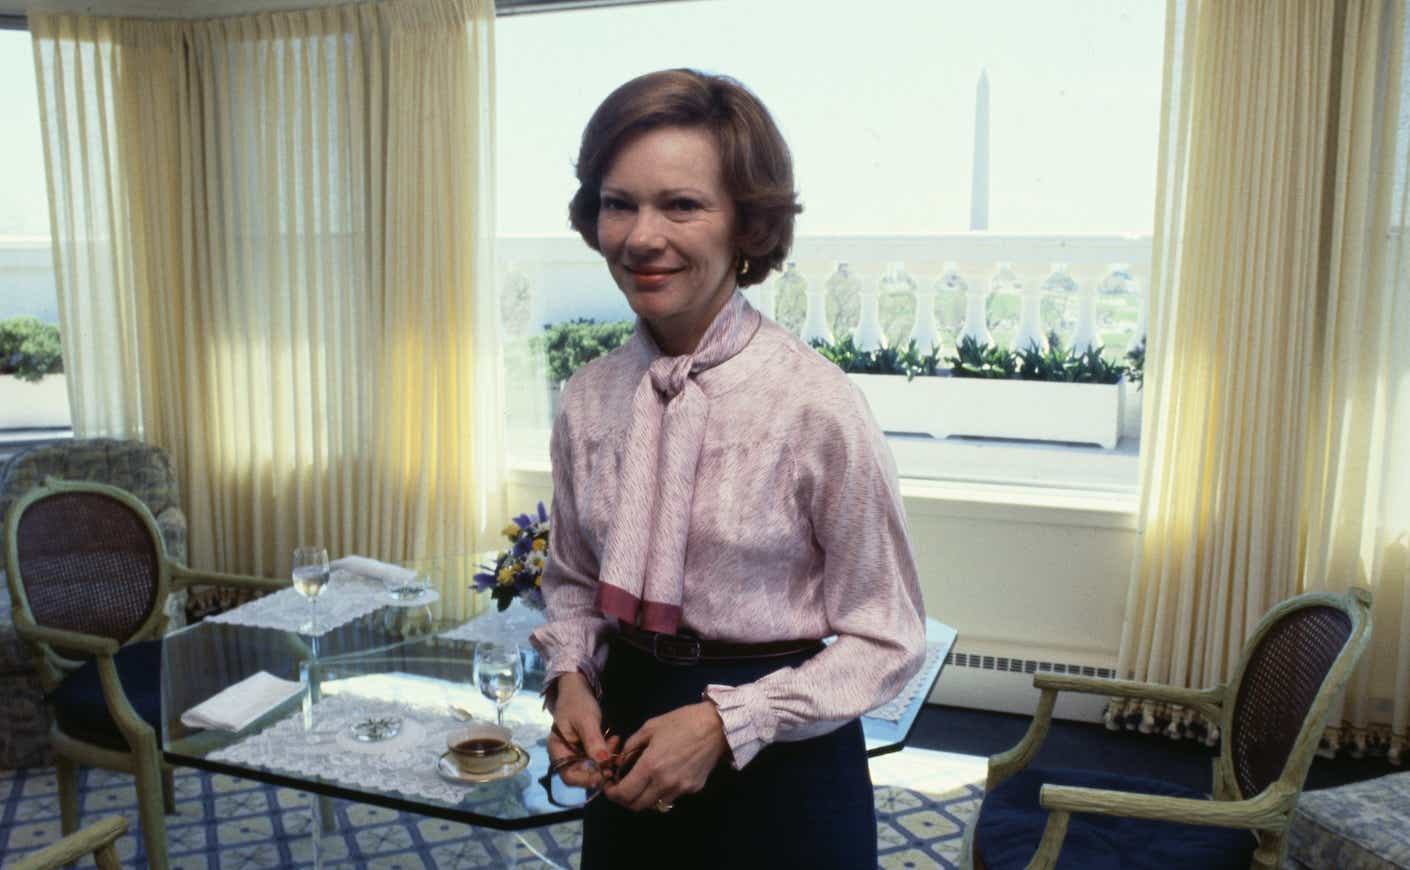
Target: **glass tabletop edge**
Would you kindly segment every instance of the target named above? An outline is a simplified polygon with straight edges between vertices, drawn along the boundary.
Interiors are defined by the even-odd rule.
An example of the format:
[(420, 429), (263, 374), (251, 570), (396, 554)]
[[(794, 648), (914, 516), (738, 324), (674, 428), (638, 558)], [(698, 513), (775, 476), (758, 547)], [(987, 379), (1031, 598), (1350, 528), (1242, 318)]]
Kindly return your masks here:
[(374, 805), (394, 810), (508, 832), (527, 830), (582, 818), (582, 808), (568, 809), (511, 819), (485, 816), (443, 805), (418, 802), (414, 799), (363, 792), (355, 788), (326, 783), (315, 783), (292, 776), (184, 755), (163, 750), (163, 759), (168, 764), (222, 774), (312, 794)]

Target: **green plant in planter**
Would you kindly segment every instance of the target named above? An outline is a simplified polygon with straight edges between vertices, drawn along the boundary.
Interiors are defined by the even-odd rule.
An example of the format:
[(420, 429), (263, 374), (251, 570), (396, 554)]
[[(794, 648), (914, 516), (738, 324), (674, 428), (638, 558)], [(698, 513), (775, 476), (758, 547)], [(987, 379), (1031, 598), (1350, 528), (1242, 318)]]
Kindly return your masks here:
[(920, 376), (931, 377), (939, 375), (945, 369), (945, 360), (938, 346), (927, 355), (921, 355), (916, 348), (915, 342), (911, 341), (908, 345), (910, 376)]
[(919, 352), (914, 341), (910, 341), (904, 349), (884, 347), (874, 351), (860, 351), (851, 336), (846, 336), (840, 340), (830, 343), (816, 340), (810, 343), (818, 352), (845, 372), (858, 374), (903, 375), (909, 380), (918, 375), (934, 375), (939, 365), (938, 352), (923, 357)]
[(1136, 385), (1138, 390), (1143, 389), (1144, 367), (1146, 352), (1146, 336), (1143, 335), (1136, 344), (1125, 354), (1125, 358), (1128, 362), (1127, 369), (1128, 380)]
[(945, 357), (945, 362), (949, 364), (952, 375), (959, 377), (998, 379), (1011, 378), (1016, 375), (1015, 356), (1007, 349), (995, 344), (981, 345), (972, 337), (966, 336), (959, 341), (956, 355)]
[(1047, 349), (1043, 350), (1034, 343), (1030, 343), (1018, 353), (1018, 377), (1027, 380), (1069, 382), (1075, 380), (1075, 369), (1078, 362), (1062, 344), (1060, 336), (1055, 332), (1049, 332), (1047, 338)]
[(1073, 383), (1090, 383), (1111, 385), (1119, 382), (1127, 369), (1124, 364), (1106, 359), (1103, 355), (1103, 347), (1098, 346), (1076, 356), (1077, 362)]
[(632, 336), (635, 321), (631, 320), (599, 322), (591, 318), (578, 318), (546, 326), (544, 334), (533, 339), (532, 346), (535, 352), (542, 352), (546, 355), (549, 379), (555, 383), (563, 383), (582, 365), (619, 347)]
[(1080, 353), (1063, 345), (1060, 336), (1055, 332), (1049, 332), (1048, 337), (1048, 349), (1043, 351), (1031, 343), (1018, 354), (1018, 377), (1022, 379), (1054, 382), (1116, 384), (1126, 370), (1123, 364), (1107, 360), (1103, 355), (1103, 348), (1099, 346)]
[(21, 380), (37, 382), (46, 374), (62, 373), (63, 369), (59, 329), (34, 317), (22, 316), (0, 321), (0, 375), (14, 375)]

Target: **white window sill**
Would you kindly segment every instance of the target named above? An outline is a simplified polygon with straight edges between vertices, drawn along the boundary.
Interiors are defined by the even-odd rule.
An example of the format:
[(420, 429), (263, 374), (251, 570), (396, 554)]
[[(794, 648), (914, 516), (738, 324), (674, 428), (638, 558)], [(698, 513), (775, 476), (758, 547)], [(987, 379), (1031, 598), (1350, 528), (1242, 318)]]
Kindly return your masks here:
[[(1137, 528), (1138, 444), (1132, 439), (1123, 439), (1115, 450), (1059, 444), (1006, 443), (976, 439), (933, 439), (894, 434), (888, 438), (902, 475), (901, 488), (908, 513), (918, 516), (1130, 530)], [(552, 487), (551, 468), (546, 449), (516, 451), (510, 460), (509, 483), (530, 490), (550, 491)], [(517, 443), (533, 443), (531, 438)]]

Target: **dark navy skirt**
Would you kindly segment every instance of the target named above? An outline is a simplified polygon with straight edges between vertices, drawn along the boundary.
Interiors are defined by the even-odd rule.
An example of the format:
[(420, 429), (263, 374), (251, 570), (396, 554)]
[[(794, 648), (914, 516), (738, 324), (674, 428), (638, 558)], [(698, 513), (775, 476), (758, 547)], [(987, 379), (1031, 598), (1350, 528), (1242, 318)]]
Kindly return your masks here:
[[(631, 812), (600, 796), (584, 810), (582, 870), (631, 870), (635, 868), (716, 868), (795, 867), (870, 870), (877, 867), (877, 838), (873, 795), (860, 721), (854, 720), (831, 733), (804, 741), (772, 743), (739, 772), (722, 760), (699, 794), (678, 797), (671, 812)], [(812, 652), (752, 662), (681, 666), (664, 664), (626, 644), (614, 640), (602, 678), (604, 723), (625, 737), (650, 718), (699, 701), (708, 684), (737, 685), (753, 681), (781, 667), (797, 666), (812, 656)]]

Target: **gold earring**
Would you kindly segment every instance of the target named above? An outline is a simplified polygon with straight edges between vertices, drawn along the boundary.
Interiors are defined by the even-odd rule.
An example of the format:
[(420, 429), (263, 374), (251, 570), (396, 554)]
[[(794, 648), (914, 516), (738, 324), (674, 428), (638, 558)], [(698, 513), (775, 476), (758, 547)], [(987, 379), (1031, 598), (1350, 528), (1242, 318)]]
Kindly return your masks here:
[(738, 276), (742, 277), (746, 275), (749, 269), (749, 265), (748, 260), (745, 255), (741, 252), (739, 256), (737, 271)]

